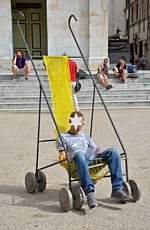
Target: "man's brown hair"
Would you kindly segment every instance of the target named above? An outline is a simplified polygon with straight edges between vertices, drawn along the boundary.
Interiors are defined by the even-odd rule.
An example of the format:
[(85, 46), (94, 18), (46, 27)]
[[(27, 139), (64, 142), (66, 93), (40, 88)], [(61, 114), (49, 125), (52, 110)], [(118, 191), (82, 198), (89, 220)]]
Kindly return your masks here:
[(70, 117), (74, 117), (75, 115), (76, 113), (78, 117), (83, 117), (84, 118), (83, 114), (82, 113), (78, 111), (75, 111), (71, 113)]

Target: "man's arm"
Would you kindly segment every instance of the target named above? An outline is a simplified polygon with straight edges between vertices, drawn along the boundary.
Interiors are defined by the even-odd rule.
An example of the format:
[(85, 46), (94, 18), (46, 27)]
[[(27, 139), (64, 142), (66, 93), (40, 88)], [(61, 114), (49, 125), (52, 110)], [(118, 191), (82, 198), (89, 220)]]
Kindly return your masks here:
[(16, 53), (12, 61), (13, 66), (14, 65), (16, 65), (17, 55)]
[[(89, 139), (89, 147), (93, 148), (97, 148), (97, 146), (94, 142), (90, 136)], [(105, 149), (101, 148), (100, 148), (96, 154), (98, 155), (102, 153)]]
[(104, 66), (100, 65), (98, 67), (98, 71), (101, 75), (102, 73), (102, 76), (107, 77), (106, 74), (103, 73), (102, 68)]
[[(59, 153), (63, 160), (64, 159), (66, 158), (66, 153), (64, 149), (65, 143), (65, 141), (62, 135), (61, 136), (62, 140), (61, 142), (60, 137), (58, 137), (58, 141), (57, 146)], [(63, 140), (63, 144), (62, 143)], [(64, 146), (62, 145), (64, 144)]]

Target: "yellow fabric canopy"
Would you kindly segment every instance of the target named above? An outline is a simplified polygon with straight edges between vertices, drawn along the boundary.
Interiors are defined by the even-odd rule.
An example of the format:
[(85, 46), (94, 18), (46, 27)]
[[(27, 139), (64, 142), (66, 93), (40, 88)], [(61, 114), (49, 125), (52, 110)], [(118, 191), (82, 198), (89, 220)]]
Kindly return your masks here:
[(69, 131), (67, 130), (71, 127), (69, 127), (69, 117), (71, 113), (75, 110), (74, 108), (74, 104), (72, 98), (72, 94), (70, 82), (70, 75), (68, 61), (68, 57), (66, 56), (44, 56), (44, 63), (45, 63), (49, 81), (50, 85), (50, 89), (52, 100), (52, 105), (53, 113), (60, 131), (61, 132)]

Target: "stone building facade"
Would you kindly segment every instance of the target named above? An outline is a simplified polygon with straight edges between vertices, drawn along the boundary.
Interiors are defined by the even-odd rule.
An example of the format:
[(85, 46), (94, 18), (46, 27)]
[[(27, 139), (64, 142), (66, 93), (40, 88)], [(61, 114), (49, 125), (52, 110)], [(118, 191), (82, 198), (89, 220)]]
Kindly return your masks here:
[(109, 17), (108, 18), (108, 35), (110, 36), (116, 33), (116, 29), (119, 27), (120, 31), (121, 29), (120, 36), (122, 39), (126, 33), (126, 17), (124, 11), (124, 9), (126, 5), (126, 0), (108, 0)]
[(103, 58), (108, 56), (108, 0), (66, 0), (26, 0), (28, 1), (20, 0), (1, 0), (0, 5), (0, 67), (4, 67), (11, 62), (15, 50), (22, 49), (28, 55), (25, 47), (18, 30), (16, 20), (18, 11), (22, 11), (26, 17), (20, 19), (20, 25), (31, 52), (32, 56), (38, 57), (44, 55), (62, 55), (63, 52), (67, 52), (71, 56), (79, 56), (79, 52), (68, 27), (68, 19), (70, 15), (74, 14), (78, 21), (75, 21), (73, 17), (71, 21), (71, 26), (74, 32), (84, 55), (87, 60), (90, 67), (94, 69)]
[(134, 62), (135, 55), (139, 55), (139, 57), (142, 57), (144, 54), (147, 58), (148, 62), (148, 68), (150, 68), (150, 21), (150, 1), (148, 0), (129, 0), (131, 1), (127, 1), (127, 4), (125, 10), (126, 14), (128, 14), (129, 20), (129, 29), (128, 33), (130, 48), (131, 56), (133, 64)]

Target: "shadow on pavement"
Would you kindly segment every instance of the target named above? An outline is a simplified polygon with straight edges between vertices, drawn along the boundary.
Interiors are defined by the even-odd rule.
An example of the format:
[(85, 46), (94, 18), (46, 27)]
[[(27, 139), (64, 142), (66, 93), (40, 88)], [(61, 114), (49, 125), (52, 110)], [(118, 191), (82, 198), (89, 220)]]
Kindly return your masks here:
[(20, 186), (14, 186), (4, 185), (0, 184), (0, 194), (5, 194), (3, 195), (11, 196), (9, 202), (8, 201), (8, 197), (6, 197), (6, 203), (5, 200), (5, 196), (3, 199), (3, 204), (13, 206), (18, 206), (35, 208), (43, 211), (50, 212), (54, 212), (59, 213), (63, 212), (60, 207), (58, 197), (59, 199), (59, 190), (54, 190), (47, 189), (43, 192), (42, 193), (37, 191), (36, 192), (32, 194), (28, 193), (24, 187)]

